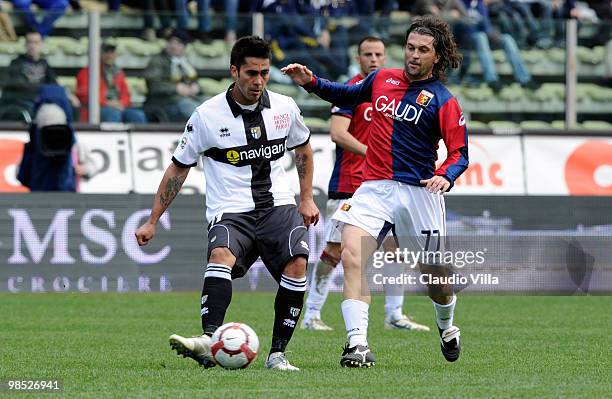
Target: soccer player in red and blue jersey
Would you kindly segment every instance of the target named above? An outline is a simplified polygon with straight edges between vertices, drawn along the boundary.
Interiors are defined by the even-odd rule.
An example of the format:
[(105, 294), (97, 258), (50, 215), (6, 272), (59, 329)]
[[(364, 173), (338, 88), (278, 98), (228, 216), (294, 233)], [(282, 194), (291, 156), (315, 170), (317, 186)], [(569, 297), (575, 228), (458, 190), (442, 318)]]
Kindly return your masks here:
[[(468, 145), (465, 119), (457, 101), (442, 83), (447, 68), (458, 68), (461, 58), (448, 24), (438, 17), (426, 16), (415, 19), (407, 30), (405, 46), (405, 64), (403, 69), (380, 69), (370, 74), (359, 85), (343, 85), (319, 79), (305, 65), (289, 64), (281, 70), (307, 90), (336, 105), (350, 107), (363, 102), (371, 102), (373, 106), (364, 171), (364, 182), (350, 199), (335, 214), (333, 218), (343, 223), (341, 258), (344, 270), (344, 298), (342, 310), (348, 337), (348, 342), (342, 354), (341, 365), (347, 367), (371, 367), (376, 361), (368, 345), (367, 336), (369, 305), (369, 291), (363, 284), (363, 268), (390, 229), (394, 229), (403, 246), (418, 254), (441, 250), (446, 233), (445, 206), (442, 194), (449, 191), (458, 177), (468, 168)], [(427, 285), (433, 302), (443, 356), (450, 362), (456, 361), (460, 353), (460, 330), (452, 324), (456, 299), (450, 285)], [(420, 258), (419, 266), (422, 274), (436, 277), (443, 276), (448, 269), (428, 256)], [(446, 160), (436, 169), (437, 152), (439, 140), (443, 140), (448, 153)]]
[[(328, 295), (330, 278), (334, 269), (340, 261), (341, 230), (338, 222), (331, 220), (331, 217), (347, 199), (351, 198), (362, 182), (367, 140), (373, 104), (365, 101), (354, 108), (341, 108), (333, 106), (331, 111), (330, 132), (331, 138), (336, 144), (336, 159), (328, 190), (327, 213), (330, 218), (326, 227), (326, 246), (313, 270), (306, 306), (301, 325), (303, 329), (318, 331), (326, 331), (333, 330), (321, 318), (321, 311)], [(385, 328), (409, 331), (429, 331), (429, 327), (417, 323), (403, 313), (404, 287), (386, 284), (385, 289)], [(350, 79), (347, 84), (352, 85), (361, 83), (368, 74), (384, 66), (386, 60), (385, 43), (379, 38), (367, 35), (358, 43), (356, 60), (360, 67), (360, 72)], [(396, 247), (394, 239), (387, 239), (383, 244), (385, 250), (393, 252)], [(403, 268), (394, 266), (395, 274), (400, 274)]]

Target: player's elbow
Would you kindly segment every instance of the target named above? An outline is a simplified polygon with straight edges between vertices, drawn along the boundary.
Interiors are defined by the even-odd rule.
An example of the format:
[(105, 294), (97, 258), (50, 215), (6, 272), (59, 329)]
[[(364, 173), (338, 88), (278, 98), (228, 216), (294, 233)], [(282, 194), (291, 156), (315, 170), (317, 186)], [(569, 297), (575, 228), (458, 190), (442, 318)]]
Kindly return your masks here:
[(330, 128), (330, 135), (331, 139), (334, 143), (339, 144), (342, 142), (342, 138), (343, 138), (346, 132), (340, 129), (336, 129), (332, 128), (331, 130)]

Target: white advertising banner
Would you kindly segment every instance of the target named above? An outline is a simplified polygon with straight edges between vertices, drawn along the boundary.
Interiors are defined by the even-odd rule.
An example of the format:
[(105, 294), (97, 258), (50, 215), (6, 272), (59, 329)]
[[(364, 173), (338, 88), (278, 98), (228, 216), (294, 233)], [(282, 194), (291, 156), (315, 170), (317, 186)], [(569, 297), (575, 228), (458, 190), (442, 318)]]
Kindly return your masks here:
[[(469, 141), (469, 167), (457, 180), (452, 191), (453, 194), (491, 195), (525, 195), (525, 186), (523, 169), (523, 161), (521, 145), (521, 138), (516, 136), (470, 136)], [(439, 164), (446, 159), (446, 148), (441, 140), (438, 154)]]
[(133, 191), (131, 152), (129, 144), (129, 134), (125, 132), (112, 132), (90, 133), (84, 132), (77, 134), (77, 142), (83, 145), (93, 165), (93, 171), (92, 176), (88, 179), (80, 179), (79, 186), (79, 191), (83, 193), (127, 193)]
[[(506, 136), (470, 136), (470, 167), (456, 182), (453, 194), (463, 195), (612, 195), (612, 138), (608, 137)], [(166, 168), (169, 164), (180, 133), (81, 132), (77, 134), (78, 140), (86, 147), (95, 171), (89, 180), (81, 179), (79, 190), (84, 193), (155, 193)], [(24, 131), (0, 132), (0, 192), (28, 192), (16, 179), (17, 169), (22, 156), (23, 144), (28, 141), (28, 134)], [(314, 194), (326, 194), (329, 179), (333, 168), (335, 147), (328, 135), (313, 135), (310, 140), (315, 159)], [(183, 187), (182, 193), (205, 193), (205, 183), (201, 165), (193, 169)], [(284, 164), (295, 194), (300, 193), (293, 153), (289, 152), (283, 159)], [(441, 161), (446, 158), (446, 150), (442, 142), (438, 155)]]
[(567, 137), (539, 137), (525, 137), (524, 141), (527, 176), (527, 193), (531, 195), (612, 195), (612, 139), (608, 137)]
[[(134, 173), (134, 191), (137, 193), (155, 193), (167, 167), (171, 162), (172, 155), (181, 136), (181, 132), (177, 133), (164, 133), (160, 134), (142, 133), (131, 133), (131, 140), (132, 158)], [(181, 193), (205, 193), (205, 183), (200, 160), (198, 166), (192, 169), (183, 185)]]

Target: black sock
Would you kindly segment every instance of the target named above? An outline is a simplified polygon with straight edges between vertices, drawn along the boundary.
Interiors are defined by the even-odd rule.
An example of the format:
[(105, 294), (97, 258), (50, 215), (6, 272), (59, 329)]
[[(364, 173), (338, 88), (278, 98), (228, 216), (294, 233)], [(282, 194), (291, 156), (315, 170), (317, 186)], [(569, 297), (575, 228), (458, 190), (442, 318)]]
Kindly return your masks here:
[(221, 324), (222, 326), (226, 311), (231, 301), (232, 293), (231, 269), (224, 265), (209, 263), (206, 270), (201, 299), (201, 317), (202, 327), (204, 334), (211, 336)]
[(287, 345), (290, 341), (300, 316), (303, 305), (306, 285), (306, 277), (300, 278), (289, 278), (283, 275), (281, 281), (275, 300), (275, 318), (273, 332), (272, 343), (270, 353), (279, 352), (284, 352)]

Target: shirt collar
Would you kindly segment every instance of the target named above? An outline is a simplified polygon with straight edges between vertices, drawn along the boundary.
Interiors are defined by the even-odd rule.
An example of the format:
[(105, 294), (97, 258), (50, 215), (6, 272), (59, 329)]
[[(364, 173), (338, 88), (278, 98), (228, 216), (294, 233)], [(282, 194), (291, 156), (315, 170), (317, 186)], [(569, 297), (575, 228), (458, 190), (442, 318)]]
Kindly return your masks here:
[(415, 81), (411, 81), (406, 74), (405, 70), (402, 75), (403, 79), (407, 81), (410, 85), (411, 86), (419, 86), (426, 85), (437, 80), (436, 76), (432, 76), (426, 79)]
[(268, 93), (266, 89), (264, 89), (259, 101), (258, 105), (254, 111), (249, 111), (242, 108), (232, 97), (231, 92), (236, 83), (234, 81), (230, 86), (226, 92), (226, 99), (231, 110), (233, 115), (235, 118), (242, 114), (246, 112), (261, 112), (262, 108), (271, 108), (270, 101)]

